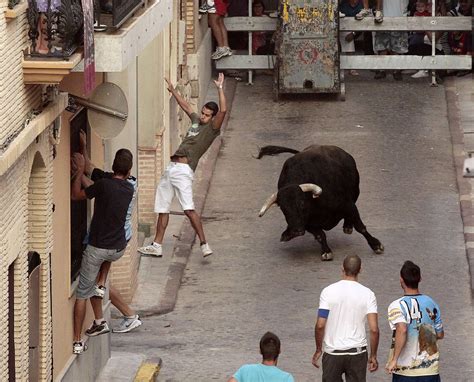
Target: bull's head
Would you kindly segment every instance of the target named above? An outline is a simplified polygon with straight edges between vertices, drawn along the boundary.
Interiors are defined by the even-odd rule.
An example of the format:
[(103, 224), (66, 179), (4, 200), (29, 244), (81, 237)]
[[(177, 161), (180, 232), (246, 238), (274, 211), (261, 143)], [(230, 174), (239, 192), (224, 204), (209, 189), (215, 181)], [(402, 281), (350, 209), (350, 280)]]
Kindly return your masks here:
[(306, 197), (306, 193), (311, 193), (313, 198), (317, 198), (322, 193), (322, 189), (318, 186), (310, 183), (286, 186), (280, 189), (269, 197), (258, 214), (261, 218), (272, 205), (277, 204), (281, 209), (284, 215), (288, 225), (287, 229), (281, 235), (281, 241), (289, 241), (295, 237), (304, 235), (307, 218), (311, 207), (307, 204), (308, 198)]

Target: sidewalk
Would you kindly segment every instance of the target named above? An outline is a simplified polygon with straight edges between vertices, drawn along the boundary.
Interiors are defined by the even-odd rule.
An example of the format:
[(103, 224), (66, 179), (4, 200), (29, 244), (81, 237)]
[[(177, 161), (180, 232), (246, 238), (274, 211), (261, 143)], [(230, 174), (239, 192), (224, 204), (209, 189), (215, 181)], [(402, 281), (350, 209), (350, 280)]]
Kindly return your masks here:
[(474, 178), (463, 178), (463, 169), (464, 161), (467, 157), (467, 150), (464, 145), (466, 133), (472, 133), (474, 130), (474, 78), (472, 74), (462, 77), (448, 77), (444, 85), (445, 86), (449, 125), (452, 138), (454, 159), (456, 167), (461, 212), (464, 228), (464, 235), (466, 246), (466, 253), (469, 265), (471, 285), (471, 290), (474, 294), (474, 210), (473, 206), (474, 200)]
[[(174, 309), (181, 281), (194, 243), (195, 233), (190, 224), (189, 220), (185, 218), (177, 201), (173, 200), (169, 222), (163, 244), (163, 257), (141, 256), (138, 276), (138, 287), (131, 304), (140, 316), (146, 326), (146, 317), (169, 313)], [(226, 79), (225, 91), (227, 102), (227, 115), (221, 128), (222, 132), (201, 159), (195, 175), (195, 179), (193, 187), (196, 212), (201, 215), (203, 210), (209, 186), (229, 117), (237, 83), (232, 79)], [(143, 354), (116, 352), (112, 350), (111, 357), (98, 378), (98, 382), (119, 381), (128, 381), (133, 380), (133, 376), (146, 356)], [(218, 100), (217, 89), (211, 81), (208, 90), (207, 100)], [(120, 313), (112, 305), (112, 327), (119, 324), (121, 318)], [(153, 237), (147, 237), (142, 245), (147, 245), (152, 242)], [(202, 215), (203, 221), (207, 218)]]

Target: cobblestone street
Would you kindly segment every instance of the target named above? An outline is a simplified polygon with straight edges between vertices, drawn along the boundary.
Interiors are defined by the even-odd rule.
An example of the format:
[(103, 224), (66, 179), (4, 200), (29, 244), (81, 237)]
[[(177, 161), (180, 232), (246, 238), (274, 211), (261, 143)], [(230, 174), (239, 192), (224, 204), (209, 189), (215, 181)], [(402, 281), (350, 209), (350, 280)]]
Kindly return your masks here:
[[(271, 330), (281, 337), (282, 349), (279, 366), (294, 375), (297, 381), (319, 381), (321, 372), (311, 365), (314, 348), (314, 326), (320, 293), (323, 287), (340, 279), (342, 259), (348, 254), (357, 253), (363, 261), (360, 282), (372, 289), (378, 298), (380, 332), (379, 360), (380, 368), (368, 381), (390, 381), (383, 369), (388, 353), (391, 335), (387, 321), (387, 305), (402, 294), (399, 282), (399, 270), (404, 261), (409, 259), (421, 266), (423, 279), (419, 288), (439, 303), (445, 327), (445, 338), (441, 343), (441, 378), (446, 382), (471, 381), (474, 370), (474, 312), (469, 284), (469, 276), (447, 114), (444, 87), (430, 88), (427, 82), (408, 79), (402, 82), (387, 81), (377, 82), (365, 76), (347, 83), (347, 102), (339, 102), (332, 97), (286, 99), (276, 104), (272, 101), (271, 78), (258, 76), (254, 86), (238, 85), (203, 215), (204, 229), (215, 254), (204, 261), (198, 248), (194, 248), (179, 293), (175, 311), (164, 316), (146, 317), (142, 328), (130, 334), (112, 336), (113, 351), (139, 352), (163, 358), (159, 381), (226, 381), (241, 364), (260, 361), (258, 342), (263, 332)], [(335, 257), (333, 262), (321, 262), (319, 245), (309, 233), (286, 243), (280, 243), (279, 238), (286, 225), (283, 214), (275, 206), (260, 219), (257, 213), (268, 196), (275, 191), (281, 167), (290, 154), (254, 159), (259, 147), (272, 144), (301, 150), (311, 144), (339, 145), (355, 157), (361, 177), (361, 193), (357, 206), (369, 232), (385, 245), (385, 254), (375, 255), (359, 233), (344, 235), (341, 224), (326, 234)]]

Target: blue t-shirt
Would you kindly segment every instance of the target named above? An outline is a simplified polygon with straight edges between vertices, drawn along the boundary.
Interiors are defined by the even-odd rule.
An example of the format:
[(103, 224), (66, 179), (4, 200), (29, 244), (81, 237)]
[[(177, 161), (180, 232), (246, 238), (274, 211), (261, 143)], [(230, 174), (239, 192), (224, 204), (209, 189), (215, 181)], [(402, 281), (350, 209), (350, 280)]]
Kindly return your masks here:
[[(397, 323), (404, 323), (407, 327), (407, 340), (398, 359), (397, 368), (394, 373), (406, 376), (418, 376), (435, 375), (439, 374), (439, 351), (437, 343), (437, 333), (443, 332), (443, 327), (440, 309), (436, 302), (427, 295), (417, 294), (419, 295), (407, 295), (392, 302), (388, 309), (388, 318), (391, 329), (395, 331)], [(393, 339), (389, 360), (392, 359), (394, 343)]]
[(275, 366), (270, 366), (262, 364), (249, 364), (241, 367), (233, 376), (238, 382), (294, 382), (293, 376), (289, 373), (283, 371)]

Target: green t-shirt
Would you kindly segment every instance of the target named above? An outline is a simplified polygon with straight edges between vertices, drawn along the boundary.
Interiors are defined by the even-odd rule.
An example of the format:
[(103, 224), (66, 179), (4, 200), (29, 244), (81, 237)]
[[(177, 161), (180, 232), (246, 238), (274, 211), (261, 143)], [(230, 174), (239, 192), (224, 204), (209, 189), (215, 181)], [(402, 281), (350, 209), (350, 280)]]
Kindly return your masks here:
[(190, 116), (192, 124), (187, 132), (186, 136), (178, 148), (173, 156), (183, 157), (187, 157), (189, 166), (195, 171), (200, 158), (207, 150), (214, 140), (220, 133), (220, 129), (213, 129), (212, 120), (206, 124), (200, 124), (200, 119), (197, 113), (192, 113)]

